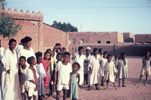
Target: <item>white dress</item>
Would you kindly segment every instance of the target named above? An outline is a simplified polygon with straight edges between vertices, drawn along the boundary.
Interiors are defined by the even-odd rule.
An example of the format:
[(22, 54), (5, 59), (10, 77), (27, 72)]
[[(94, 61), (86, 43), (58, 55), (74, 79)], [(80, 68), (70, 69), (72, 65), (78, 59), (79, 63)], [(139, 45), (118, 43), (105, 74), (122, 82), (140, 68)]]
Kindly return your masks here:
[[(14, 53), (11, 52), (9, 48), (5, 51), (5, 53), (2, 59), (2, 62), (4, 66), (2, 70), (3, 71), (2, 74), (2, 86), (3, 96), (3, 100), (21, 100), (21, 92), (19, 86), (20, 88), (19, 79), (18, 72), (18, 68), (17, 57), (15, 51), (14, 52)], [(6, 74), (7, 69), (8, 70), (10, 70), (10, 74)]]
[(103, 58), (101, 58), (100, 61), (101, 62), (100, 66), (100, 70), (101, 76), (104, 76), (104, 68), (107, 61), (107, 59)]
[(91, 56), (90, 54), (87, 58), (85, 55), (84, 64), (84, 74), (88, 74), (90, 63)]
[(98, 84), (99, 76), (100, 78), (99, 74), (100, 70), (98, 69), (100, 69), (99, 58), (97, 57), (96, 59), (92, 54), (90, 61), (90, 66), (92, 70), (92, 73), (90, 75), (90, 80), (89, 85), (93, 86), (91, 85), (95, 84)]
[(114, 74), (116, 71), (115, 65), (113, 61), (109, 62), (106, 62), (105, 67), (105, 76), (104, 76), (106, 80), (109, 80), (111, 82), (115, 82), (115, 78)]
[(75, 60), (76, 63), (77, 61), (80, 65), (80, 68), (78, 72), (80, 75), (80, 81), (79, 85), (83, 85), (84, 81), (84, 62), (85, 56), (82, 54), (80, 57), (79, 54), (77, 54)]
[(151, 74), (150, 69), (151, 65), (150, 67), (151, 61), (151, 59), (147, 60), (144, 58), (142, 61), (142, 63), (143, 67), (142, 65), (141, 75), (147, 74), (150, 75)]
[(39, 76), (39, 86), (38, 95), (41, 96), (44, 94), (44, 77), (46, 77), (46, 72), (45, 71), (42, 63), (36, 65), (38, 74)]
[(17, 55), (18, 55), (19, 51), (24, 48), (23, 47), (22, 45), (16, 45), (16, 46), (15, 50)]
[(125, 59), (126, 60), (126, 64), (125, 66), (123, 60), (119, 60), (118, 65), (118, 78), (121, 78), (119, 79), (124, 78), (128, 78), (128, 61), (129, 60)]

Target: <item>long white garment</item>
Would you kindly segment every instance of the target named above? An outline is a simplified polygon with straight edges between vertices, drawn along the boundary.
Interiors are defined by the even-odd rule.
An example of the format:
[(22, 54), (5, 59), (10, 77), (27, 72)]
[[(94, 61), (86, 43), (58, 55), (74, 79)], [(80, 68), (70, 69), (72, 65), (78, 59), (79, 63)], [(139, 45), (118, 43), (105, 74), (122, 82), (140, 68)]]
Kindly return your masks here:
[(92, 73), (90, 75), (90, 80), (89, 85), (93, 86), (91, 85), (95, 84), (98, 84), (99, 76), (100, 78), (99, 74), (100, 70), (99, 71), (100, 67), (99, 58), (98, 57), (96, 58), (92, 55), (90, 60), (90, 64), (92, 71)]
[[(29, 49), (31, 50), (21, 49), (18, 54), (18, 60), (20, 56), (25, 56), (26, 57), (26, 61), (29, 57), (34, 56), (36, 59), (35, 54), (32, 48)], [(29, 64), (26, 62), (27, 67), (29, 67)]]
[(79, 85), (83, 85), (84, 81), (84, 62), (85, 56), (82, 54), (80, 57), (79, 54), (77, 54), (75, 60), (77, 62), (80, 64), (80, 68), (78, 72), (80, 75), (80, 81)]
[(1, 60), (5, 52), (5, 49), (2, 47), (0, 47), (0, 60)]
[(104, 76), (104, 68), (107, 61), (107, 59), (103, 58), (101, 58), (100, 61), (101, 62), (100, 66), (100, 70), (101, 76)]
[[(2, 70), (3, 71), (2, 74), (2, 88), (3, 96), (3, 100), (21, 100), (21, 94), (19, 86), (20, 88), (19, 80), (18, 71), (18, 67), (17, 58), (15, 51), (14, 52), (14, 53), (11, 52), (9, 48), (5, 51), (5, 53), (2, 59), (2, 62), (4, 66)], [(7, 69), (8, 70), (10, 70), (10, 74), (6, 74)]]
[(24, 48), (23, 47), (22, 45), (16, 45), (16, 46), (15, 50), (17, 55), (18, 55), (19, 51)]
[(36, 65), (38, 74), (39, 74), (39, 86), (38, 95), (41, 96), (44, 94), (44, 77), (46, 77), (46, 73), (44, 69), (44, 67), (42, 63)]
[(106, 62), (105, 67), (105, 76), (104, 76), (106, 80), (109, 80), (111, 82), (115, 82), (115, 78), (114, 74), (116, 71), (115, 65), (113, 61), (109, 62)]
[(119, 79), (124, 78), (128, 78), (128, 61), (129, 60), (125, 59), (126, 60), (126, 64), (125, 66), (123, 60), (119, 60), (118, 65), (118, 78), (121, 78)]
[(89, 70), (90, 64), (91, 55), (90, 54), (87, 58), (85, 55), (84, 64), (84, 74), (87, 74)]

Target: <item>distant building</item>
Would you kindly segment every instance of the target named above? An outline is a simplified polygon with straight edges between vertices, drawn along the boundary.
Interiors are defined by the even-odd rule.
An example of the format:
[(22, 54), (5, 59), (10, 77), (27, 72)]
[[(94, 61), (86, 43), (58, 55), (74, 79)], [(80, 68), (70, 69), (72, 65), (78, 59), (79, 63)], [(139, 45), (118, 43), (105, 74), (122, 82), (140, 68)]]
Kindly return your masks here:
[(135, 42), (138, 43), (151, 43), (151, 34), (136, 34), (135, 37)]

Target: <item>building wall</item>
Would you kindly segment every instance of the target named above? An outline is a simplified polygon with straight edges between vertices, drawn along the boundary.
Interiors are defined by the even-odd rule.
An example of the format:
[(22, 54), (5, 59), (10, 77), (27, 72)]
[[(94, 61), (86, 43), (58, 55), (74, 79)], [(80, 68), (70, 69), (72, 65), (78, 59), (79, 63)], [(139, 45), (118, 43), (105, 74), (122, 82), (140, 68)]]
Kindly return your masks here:
[(151, 44), (151, 34), (136, 34), (135, 37), (135, 42), (138, 43), (138, 42), (145, 43), (150, 42)]

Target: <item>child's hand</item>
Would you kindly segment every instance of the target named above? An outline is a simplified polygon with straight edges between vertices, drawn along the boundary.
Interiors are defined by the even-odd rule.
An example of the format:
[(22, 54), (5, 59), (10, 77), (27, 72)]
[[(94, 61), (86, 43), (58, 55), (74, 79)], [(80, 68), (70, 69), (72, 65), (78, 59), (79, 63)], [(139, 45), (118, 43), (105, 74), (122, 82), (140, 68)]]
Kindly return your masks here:
[(7, 70), (6, 74), (10, 74), (10, 70)]

